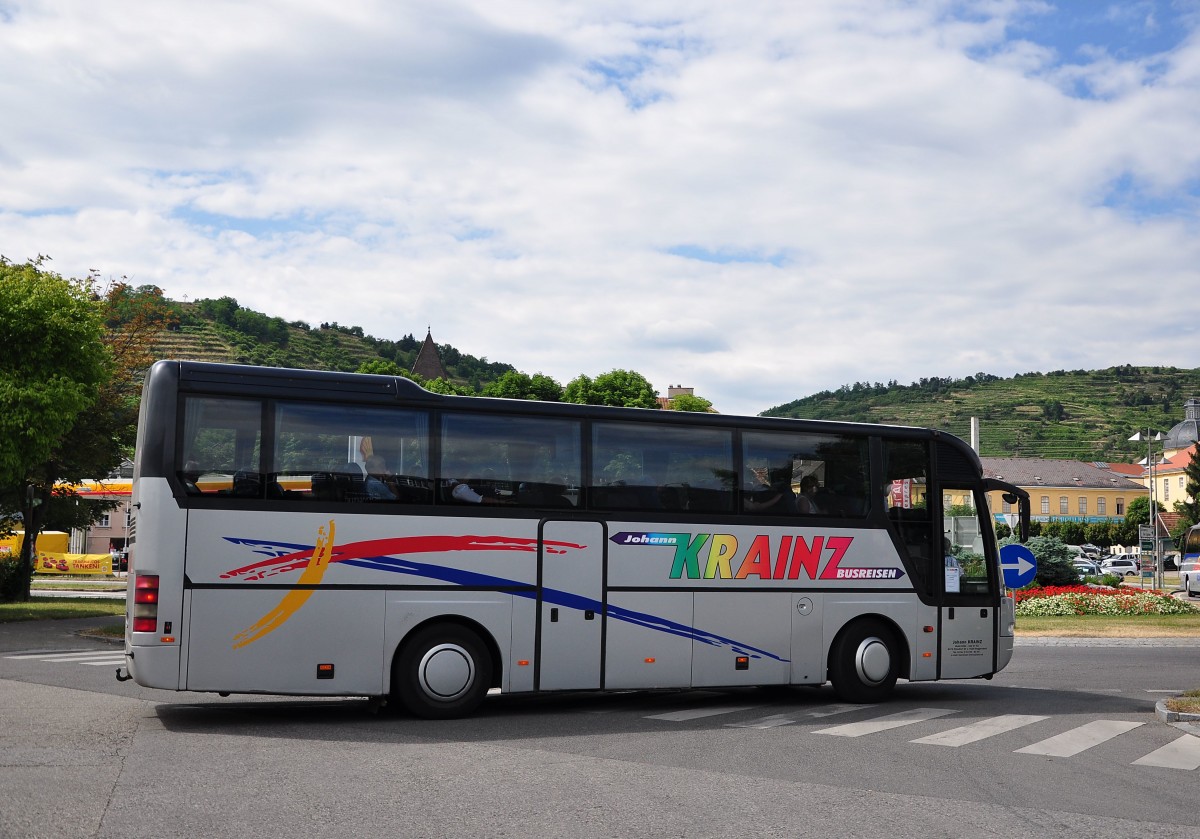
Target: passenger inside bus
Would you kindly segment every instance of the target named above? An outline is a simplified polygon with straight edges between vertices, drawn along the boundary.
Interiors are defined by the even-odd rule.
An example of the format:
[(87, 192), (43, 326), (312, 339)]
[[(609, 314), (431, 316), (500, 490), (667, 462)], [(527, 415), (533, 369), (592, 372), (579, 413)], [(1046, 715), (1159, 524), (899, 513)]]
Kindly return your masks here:
[(800, 494), (796, 499), (796, 511), (803, 515), (816, 515), (822, 512), (815, 499), (819, 486), (818, 478), (814, 475), (805, 475), (800, 484)]
[(449, 478), (444, 481), (443, 496), (444, 500), (474, 504), (507, 505), (512, 503), (511, 499), (500, 496), (497, 492), (493, 468), (473, 466), (469, 461), (458, 461), (451, 473), (464, 476), (474, 474), (481, 477), (473, 478)]
[(758, 488), (749, 491), (743, 501), (745, 511), (769, 515), (791, 515), (797, 512), (797, 500), (791, 486), (792, 470), (790, 464), (788, 467), (772, 469), (768, 471), (768, 479), (764, 484), (756, 474), (755, 479), (760, 481)]
[(389, 486), (387, 465), (385, 460), (381, 455), (373, 454), (366, 458), (366, 476), (364, 488), (369, 501), (396, 501), (396, 495), (393, 489)]

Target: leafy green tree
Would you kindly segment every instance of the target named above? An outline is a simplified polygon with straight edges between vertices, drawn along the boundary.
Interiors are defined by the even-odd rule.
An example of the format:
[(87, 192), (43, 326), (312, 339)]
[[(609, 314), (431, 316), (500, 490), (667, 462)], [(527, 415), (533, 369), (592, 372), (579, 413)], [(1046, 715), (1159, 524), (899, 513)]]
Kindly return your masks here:
[(1085, 528), (1086, 541), (1101, 548), (1108, 548), (1112, 546), (1113, 542), (1113, 533), (1110, 521), (1095, 522), (1088, 523)]
[(1114, 519), (1109, 522), (1110, 538), (1110, 546), (1114, 545), (1131, 546), (1138, 542), (1138, 525), (1127, 518), (1119, 520)]
[(690, 394), (685, 393), (675, 396), (671, 401), (671, 410), (690, 412), (699, 412), (704, 413), (710, 411), (712, 404), (710, 400)]
[(393, 361), (380, 358), (362, 362), (359, 366), (356, 372), (362, 374), (372, 374), (396, 376), (401, 376), (405, 375), (399, 366)]
[(513, 370), (506, 372), (495, 381), (483, 386), (482, 395), (491, 397), (558, 402), (562, 400), (563, 388), (552, 378), (540, 373), (532, 376)]
[(435, 379), (425, 381), (422, 383), (425, 388), (432, 392), (447, 395), (454, 395), (471, 396), (476, 395), (469, 390), (455, 383), (439, 377)]
[(597, 376), (594, 380), (585, 375), (581, 375), (569, 383), (565, 388), (563, 401), (575, 403), (624, 407), (658, 408), (657, 393), (646, 378), (637, 372), (617, 369)]
[[(1125, 522), (1133, 526), (1135, 534), (1138, 526), (1150, 524), (1150, 501), (1148, 496), (1140, 496), (1130, 501), (1126, 507)], [(1166, 510), (1161, 503), (1156, 501), (1155, 506), (1159, 514)]]
[(88, 282), (71, 281), (42, 268), (43, 259), (16, 265), (0, 257), (0, 322), (6, 325), (6, 347), (0, 359), (0, 507), (20, 513), (26, 537), (23, 541), (17, 598), (28, 599), (32, 552), (57, 480), (80, 476), (59, 474), (63, 458), (78, 454), (71, 451), (69, 437), (95, 409), (108, 410), (108, 405), (99, 405), (101, 392), (113, 378), (113, 356), (105, 343), (104, 314)]
[(1174, 504), (1175, 511), (1182, 515), (1173, 535), (1177, 537), (1194, 525), (1200, 522), (1200, 446), (1196, 446), (1193, 451), (1185, 471), (1186, 484), (1185, 491), (1191, 501), (1179, 501)]

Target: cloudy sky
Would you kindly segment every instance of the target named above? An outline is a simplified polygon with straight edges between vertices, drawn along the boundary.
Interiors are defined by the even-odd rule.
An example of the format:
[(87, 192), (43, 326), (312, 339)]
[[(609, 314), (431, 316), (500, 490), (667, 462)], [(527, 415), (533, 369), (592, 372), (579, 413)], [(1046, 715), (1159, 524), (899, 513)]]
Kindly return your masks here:
[(751, 413), (845, 383), (1143, 364), (1200, 367), (1200, 0), (444, 0), (157, 0), (0, 0), (0, 253), (15, 262), (48, 253), (55, 271), (158, 285), (175, 300), (232, 295), (244, 306), (291, 320), (358, 325), (377, 337), (424, 336), (561, 381), (623, 367), (644, 373), (662, 393), (670, 383), (692, 386), (724, 413)]

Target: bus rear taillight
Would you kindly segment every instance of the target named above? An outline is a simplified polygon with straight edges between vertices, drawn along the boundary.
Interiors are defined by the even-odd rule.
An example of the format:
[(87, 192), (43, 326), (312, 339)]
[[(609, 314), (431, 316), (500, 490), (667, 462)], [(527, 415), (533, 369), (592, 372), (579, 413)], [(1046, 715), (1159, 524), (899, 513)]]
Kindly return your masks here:
[(156, 632), (159, 595), (159, 575), (145, 575), (137, 574), (135, 578), (134, 608), (133, 615), (133, 632)]

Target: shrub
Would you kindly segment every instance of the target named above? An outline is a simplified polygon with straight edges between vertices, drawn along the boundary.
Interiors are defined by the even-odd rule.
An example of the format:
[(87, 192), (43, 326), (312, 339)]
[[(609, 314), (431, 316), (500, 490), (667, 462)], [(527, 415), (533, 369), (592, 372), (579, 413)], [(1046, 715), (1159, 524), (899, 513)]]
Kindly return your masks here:
[(0, 602), (14, 602), (22, 591), (23, 585), (19, 558), (7, 553), (0, 557)]

